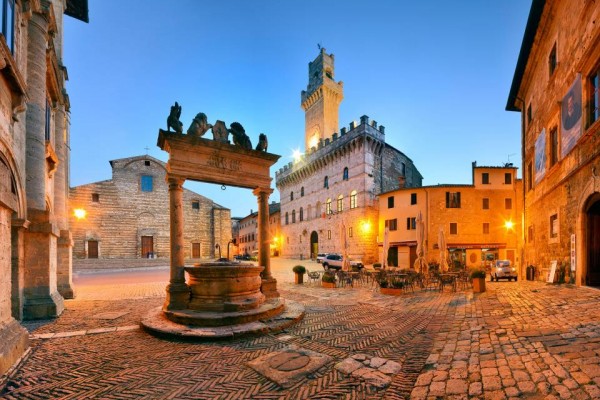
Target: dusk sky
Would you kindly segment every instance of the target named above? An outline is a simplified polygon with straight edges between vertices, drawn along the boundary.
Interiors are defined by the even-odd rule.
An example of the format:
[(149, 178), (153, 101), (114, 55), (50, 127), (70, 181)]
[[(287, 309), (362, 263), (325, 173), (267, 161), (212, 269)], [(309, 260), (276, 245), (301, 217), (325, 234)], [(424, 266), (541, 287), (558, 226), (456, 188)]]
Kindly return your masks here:
[[(292, 160), (293, 149), (304, 151), (304, 113), (300, 106), (300, 93), (308, 84), (308, 63), (318, 55), (318, 43), (335, 55), (335, 81), (344, 81), (344, 99), (340, 107), (341, 128), (365, 114), (386, 127), (386, 142), (409, 156), (424, 177), (423, 185), (471, 183), (471, 164), (498, 166), (510, 160), (521, 172), (520, 141), (520, 113), (504, 111), (531, 2), (523, 0), (482, 1), (410, 1), (390, 0), (354, 1), (312, 0), (308, 1), (242, 0), (237, 1), (159, 0), (89, 0), (89, 25), (65, 16), (64, 57), (69, 76), (67, 87), (71, 103), (71, 187), (111, 179), (110, 160), (146, 154), (167, 162), (168, 155), (156, 146), (159, 127), (165, 129), (170, 107), (177, 100), (183, 107), (181, 118), (185, 131), (198, 111), (206, 113), (209, 121), (241, 122), (255, 146), (260, 131), (268, 135), (269, 152), (283, 156), (271, 171), (275, 190), (275, 171)], [(231, 209), (232, 215), (242, 217), (257, 209), (256, 197), (247, 190), (186, 181), (186, 187)], [(280, 200), (276, 190), (269, 200)]]

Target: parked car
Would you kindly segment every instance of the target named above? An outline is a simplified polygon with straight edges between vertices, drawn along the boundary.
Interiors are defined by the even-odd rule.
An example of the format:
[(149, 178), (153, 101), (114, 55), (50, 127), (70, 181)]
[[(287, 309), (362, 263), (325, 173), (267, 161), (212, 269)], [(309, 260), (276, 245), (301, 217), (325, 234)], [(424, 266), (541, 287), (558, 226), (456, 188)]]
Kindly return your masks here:
[[(343, 266), (343, 256), (338, 254), (327, 254), (325, 258), (324, 258), (322, 262), (324, 270), (333, 269), (340, 270)], [(364, 267), (364, 264), (359, 260), (354, 260), (349, 258), (348, 260), (350, 267), (354, 267), (360, 269)]]
[(322, 263), (323, 259), (327, 256), (327, 253), (318, 253), (316, 258), (316, 262), (318, 263)]
[(496, 260), (494, 265), (491, 271), (491, 281), (502, 279), (512, 280), (517, 281), (517, 275), (516, 268), (512, 266), (510, 260)]

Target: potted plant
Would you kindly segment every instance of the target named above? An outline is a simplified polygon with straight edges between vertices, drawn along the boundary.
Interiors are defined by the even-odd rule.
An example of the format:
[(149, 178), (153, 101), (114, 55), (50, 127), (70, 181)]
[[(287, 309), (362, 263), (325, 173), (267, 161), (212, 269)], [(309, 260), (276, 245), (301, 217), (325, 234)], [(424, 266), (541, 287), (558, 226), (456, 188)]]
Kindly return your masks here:
[(293, 267), (293, 271), (295, 275), (295, 283), (298, 284), (303, 284), (303, 277), (306, 272), (306, 268), (304, 266), (300, 265), (297, 265)]
[(478, 269), (480, 268), (471, 270), (470, 275), (471, 281), (472, 279), (473, 292), (477, 293), (481, 293), (486, 291), (485, 284), (486, 273), (484, 269)]
[(323, 274), (322, 279), (322, 286), (326, 288), (335, 288), (336, 286), (335, 282), (336, 278), (334, 274), (330, 272), (327, 271)]
[(374, 263), (373, 266), (374, 269), (381, 269), (381, 265), (382, 267), (381, 263)]
[(404, 287), (404, 281), (400, 280), (394, 279), (389, 280), (384, 278), (379, 281), (380, 289), (380, 293), (386, 295), (400, 296)]

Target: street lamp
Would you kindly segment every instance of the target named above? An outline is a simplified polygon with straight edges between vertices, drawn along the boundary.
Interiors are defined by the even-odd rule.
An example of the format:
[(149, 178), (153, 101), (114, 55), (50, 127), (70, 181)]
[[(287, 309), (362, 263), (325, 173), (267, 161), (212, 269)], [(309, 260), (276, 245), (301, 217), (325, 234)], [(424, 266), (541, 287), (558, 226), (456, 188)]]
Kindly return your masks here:
[(74, 216), (79, 220), (83, 219), (85, 218), (87, 213), (85, 209), (77, 208), (78, 209), (74, 209)]

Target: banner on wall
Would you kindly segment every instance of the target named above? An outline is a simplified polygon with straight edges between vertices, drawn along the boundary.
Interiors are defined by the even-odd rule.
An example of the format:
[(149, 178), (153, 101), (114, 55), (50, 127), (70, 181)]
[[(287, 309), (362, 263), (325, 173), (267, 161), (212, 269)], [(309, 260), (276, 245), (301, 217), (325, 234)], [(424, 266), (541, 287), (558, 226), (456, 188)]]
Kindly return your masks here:
[(572, 86), (563, 98), (561, 105), (561, 158), (564, 158), (573, 148), (582, 134), (582, 88), (581, 75), (578, 74)]
[(537, 183), (544, 176), (546, 169), (546, 136), (545, 129), (542, 129), (536, 140), (535, 145), (535, 182)]

